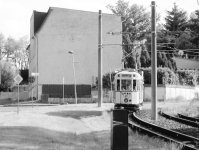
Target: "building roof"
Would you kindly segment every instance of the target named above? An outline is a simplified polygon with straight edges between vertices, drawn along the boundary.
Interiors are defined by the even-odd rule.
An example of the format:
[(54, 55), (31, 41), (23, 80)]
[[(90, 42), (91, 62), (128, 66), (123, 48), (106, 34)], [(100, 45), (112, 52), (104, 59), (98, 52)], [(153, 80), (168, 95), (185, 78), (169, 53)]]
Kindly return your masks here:
[(44, 12), (34, 11), (36, 10), (33, 11), (34, 19), (34, 35), (36, 35), (42, 27), (50, 13), (52, 9), (50, 7), (48, 11), (49, 12)]
[[(40, 30), (45, 23), (47, 19), (51, 12), (52, 11), (56, 9), (63, 10), (70, 10), (77, 11), (86, 12), (90, 12), (92, 11), (77, 10), (65, 8), (53, 7), (49, 7), (48, 12), (40, 12), (35, 10), (33, 11), (34, 17), (34, 35), (36, 35)], [(114, 14), (104, 13), (102, 14), (111, 15), (116, 15)], [(97, 12), (91, 12), (94, 13), (99, 13)]]

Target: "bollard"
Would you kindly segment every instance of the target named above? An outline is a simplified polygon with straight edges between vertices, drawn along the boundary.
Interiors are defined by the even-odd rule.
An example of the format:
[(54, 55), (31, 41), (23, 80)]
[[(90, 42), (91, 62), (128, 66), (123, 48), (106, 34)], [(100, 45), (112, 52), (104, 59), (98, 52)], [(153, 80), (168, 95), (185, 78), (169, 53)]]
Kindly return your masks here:
[(113, 109), (111, 113), (111, 150), (128, 150), (128, 112), (127, 110), (119, 109)]

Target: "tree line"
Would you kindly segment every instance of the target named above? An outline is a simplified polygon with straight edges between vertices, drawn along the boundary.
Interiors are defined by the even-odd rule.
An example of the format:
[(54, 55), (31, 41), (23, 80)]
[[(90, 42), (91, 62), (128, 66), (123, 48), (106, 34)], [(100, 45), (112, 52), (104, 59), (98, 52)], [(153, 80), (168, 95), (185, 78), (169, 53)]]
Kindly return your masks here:
[[(167, 10), (167, 14), (164, 19), (165, 23), (160, 23), (160, 15), (157, 15), (157, 26), (156, 24), (157, 32), (157, 67), (167, 67), (173, 70), (177, 70), (175, 61), (174, 61), (173, 57), (181, 57), (195, 59), (199, 59), (199, 10), (195, 10), (188, 18), (187, 12), (179, 7), (175, 2), (171, 10)], [(135, 4), (130, 5), (129, 2), (122, 0), (118, 0), (115, 5), (108, 5), (107, 7), (115, 14), (121, 16), (122, 20), (122, 33), (123, 41), (122, 39), (123, 49), (123, 59), (125, 68), (133, 68), (150, 67), (151, 63), (151, 26), (151, 17), (150, 13), (143, 6)]]
[(26, 49), (29, 43), (28, 38), (27, 36), (22, 37), (17, 40), (10, 36), (11, 37), (5, 38), (6, 37), (2, 34), (4, 33), (0, 33), (0, 47), (1, 57), (0, 57), (2, 61), (4, 61), (12, 63), (17, 69), (21, 70), (28, 69), (28, 55), (29, 55), (27, 50)]
[(1, 76), (0, 91), (7, 91), (11, 89), (14, 84), (14, 77), (19, 73), (20, 75), (21, 70), (27, 70), (29, 66), (28, 62), (29, 52), (27, 51), (27, 47), (29, 43), (28, 40), (28, 36), (25, 36), (17, 40), (11, 37), (7, 37), (6, 39), (3, 33), (0, 33), (0, 62)]

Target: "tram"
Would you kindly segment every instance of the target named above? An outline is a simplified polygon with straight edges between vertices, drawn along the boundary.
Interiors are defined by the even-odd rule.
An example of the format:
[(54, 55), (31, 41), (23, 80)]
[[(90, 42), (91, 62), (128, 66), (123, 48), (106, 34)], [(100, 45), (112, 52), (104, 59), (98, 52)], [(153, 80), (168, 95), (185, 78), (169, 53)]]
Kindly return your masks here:
[(130, 71), (126, 70), (124, 70), (117, 73), (116, 73), (114, 81), (115, 86), (114, 91), (114, 100), (115, 108), (124, 108), (132, 110), (136, 110), (134, 111), (141, 109), (141, 107), (143, 103), (143, 72), (139, 73), (138, 71), (134, 70)]

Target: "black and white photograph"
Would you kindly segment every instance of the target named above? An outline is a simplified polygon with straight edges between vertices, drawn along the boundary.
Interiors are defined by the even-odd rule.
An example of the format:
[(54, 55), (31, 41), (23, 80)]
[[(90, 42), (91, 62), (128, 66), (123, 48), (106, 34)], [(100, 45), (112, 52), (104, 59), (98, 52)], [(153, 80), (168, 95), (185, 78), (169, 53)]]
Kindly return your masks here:
[(0, 0), (0, 137), (0, 150), (199, 150), (199, 0)]

